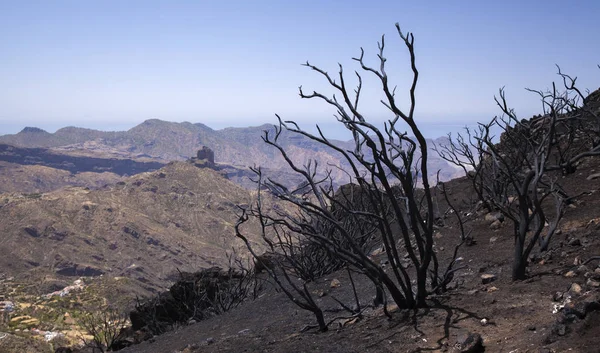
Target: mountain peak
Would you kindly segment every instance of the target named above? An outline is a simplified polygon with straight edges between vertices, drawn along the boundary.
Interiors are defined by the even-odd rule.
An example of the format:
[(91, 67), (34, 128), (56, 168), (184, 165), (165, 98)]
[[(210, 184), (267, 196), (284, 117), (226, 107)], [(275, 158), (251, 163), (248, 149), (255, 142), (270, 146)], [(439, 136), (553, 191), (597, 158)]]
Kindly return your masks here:
[(42, 129), (35, 127), (26, 127), (19, 133), (48, 133), (48, 132)]

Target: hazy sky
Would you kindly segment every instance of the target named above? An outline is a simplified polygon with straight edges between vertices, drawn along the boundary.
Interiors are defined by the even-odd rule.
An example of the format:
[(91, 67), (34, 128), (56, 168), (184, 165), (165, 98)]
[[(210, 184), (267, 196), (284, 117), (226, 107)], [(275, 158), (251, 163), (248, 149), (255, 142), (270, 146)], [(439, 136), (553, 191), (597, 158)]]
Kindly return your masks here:
[[(537, 112), (540, 105), (535, 96), (525, 92), (524, 87), (545, 89), (557, 78), (555, 64), (579, 78), (581, 87), (594, 90), (600, 86), (600, 44), (599, 1), (581, 1), (451, 1), (349, 1), (260, 1), (122, 1), (52, 1), (0, 0), (0, 134), (17, 132), (25, 126), (38, 126), (51, 131), (67, 125), (107, 129), (126, 129), (150, 118), (174, 121), (202, 122), (212, 127), (245, 126), (274, 122), (274, 113), (306, 123), (331, 122), (333, 111), (323, 103), (299, 99), (297, 86), (331, 92), (317, 74), (300, 65), (307, 60), (333, 73), (337, 72), (337, 62), (342, 63), (350, 75), (357, 66), (351, 59), (364, 46), (369, 63), (376, 64), (377, 42), (385, 32), (390, 77), (398, 86), (398, 94), (405, 94), (410, 82), (408, 55), (395, 32), (394, 23), (399, 22), (404, 31), (413, 31), (421, 80), (417, 92), (419, 122), (442, 130), (449, 124), (465, 124), (488, 119), (498, 112), (492, 99), (499, 87), (505, 86), (511, 103), (523, 117)], [(363, 110), (374, 119), (385, 118), (375, 80), (365, 80), (371, 89), (365, 92)]]

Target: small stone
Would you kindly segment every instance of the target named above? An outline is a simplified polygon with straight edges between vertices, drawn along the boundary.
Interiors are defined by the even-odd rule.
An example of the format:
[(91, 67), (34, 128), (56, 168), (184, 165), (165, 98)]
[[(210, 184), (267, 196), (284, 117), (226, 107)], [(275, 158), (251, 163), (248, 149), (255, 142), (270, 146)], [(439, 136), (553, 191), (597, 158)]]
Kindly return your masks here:
[(568, 245), (573, 246), (580, 246), (581, 244), (581, 242), (579, 238), (573, 237), (568, 241)]
[(582, 289), (580, 285), (576, 283), (572, 283), (571, 288), (570, 286), (569, 292), (573, 294), (580, 294), (582, 291)]
[(200, 347), (198, 344), (194, 343), (192, 344), (188, 344), (184, 350), (182, 351), (185, 352), (193, 352), (197, 351)]
[(490, 222), (500, 221), (501, 223), (504, 219), (504, 216), (499, 212), (491, 212), (487, 214), (486, 214), (484, 218), (485, 221)]
[(250, 333), (250, 329), (244, 329), (240, 331), (237, 333), (240, 335), (245, 335)]
[(215, 339), (211, 337), (210, 337), (206, 339), (206, 343), (209, 345), (213, 344), (214, 342), (215, 344)]
[(330, 287), (333, 288), (337, 288), (341, 286), (341, 282), (337, 279), (333, 279), (330, 284)]
[(486, 326), (488, 324), (488, 320), (486, 318), (482, 318), (480, 322), (482, 326)]
[(553, 297), (553, 301), (558, 302), (562, 300), (564, 296), (564, 293), (558, 291), (554, 293), (552, 299)]
[(563, 277), (570, 278), (575, 277), (576, 275), (575, 271), (569, 271), (563, 275), (565, 276)]
[(498, 220), (495, 221), (490, 224), (490, 229), (495, 230), (500, 229), (502, 226), (502, 222)]
[(496, 275), (492, 274), (484, 274), (480, 276), (482, 281), (482, 284), (487, 284), (492, 282), (496, 280)]
[(498, 239), (498, 237), (491, 237), (489, 240), (489, 241), (491, 244), (495, 243)]
[(493, 286), (490, 287), (485, 290), (489, 293), (494, 292), (500, 290), (497, 287)]
[(600, 282), (593, 280), (590, 278), (589, 278), (586, 283), (588, 286), (596, 288), (600, 287)]

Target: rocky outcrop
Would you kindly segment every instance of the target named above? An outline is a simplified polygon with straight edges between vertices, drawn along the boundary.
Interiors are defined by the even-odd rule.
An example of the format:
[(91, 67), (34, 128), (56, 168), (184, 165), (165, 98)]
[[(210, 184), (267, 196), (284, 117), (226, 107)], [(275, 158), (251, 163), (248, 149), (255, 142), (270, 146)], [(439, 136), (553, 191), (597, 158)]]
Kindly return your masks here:
[(215, 168), (214, 155), (214, 151), (206, 146), (202, 146), (202, 148), (197, 151), (197, 156), (194, 158), (190, 158), (190, 162), (196, 166), (202, 168), (206, 168), (206, 167), (214, 169)]
[(214, 165), (214, 154), (213, 150), (206, 146), (203, 146), (197, 153), (197, 159), (200, 160), (205, 160), (209, 163)]

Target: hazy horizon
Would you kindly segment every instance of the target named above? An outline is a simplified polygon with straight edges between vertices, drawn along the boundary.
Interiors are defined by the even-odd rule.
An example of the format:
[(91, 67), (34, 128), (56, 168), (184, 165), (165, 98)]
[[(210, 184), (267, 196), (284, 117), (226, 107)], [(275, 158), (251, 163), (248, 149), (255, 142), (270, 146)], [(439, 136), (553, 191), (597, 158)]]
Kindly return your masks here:
[[(600, 47), (596, 45), (600, 24), (595, 18), (600, 9), (600, 4), (594, 1), (559, 2), (547, 0), (542, 7), (537, 2), (505, 1), (500, 5), (478, 1), (463, 1), (458, 5), (445, 1), (416, 2), (392, 1), (308, 1), (294, 3), (277, 1), (126, 1), (85, 2), (61, 0), (57, 1), (2, 1), (0, 9), (0, 134), (16, 133), (26, 126), (40, 127), (50, 132), (64, 126), (75, 126), (105, 130), (126, 130), (150, 118), (180, 122), (200, 122), (212, 128), (253, 126), (275, 122), (275, 113), (306, 126), (327, 125), (336, 136), (332, 109), (321, 101), (299, 99), (297, 86), (332, 94), (320, 75), (300, 65), (307, 60), (335, 75), (338, 61), (344, 65), (349, 85), (354, 86), (356, 63), (350, 59), (358, 55), (363, 46), (368, 64), (376, 66), (377, 42), (386, 34), (387, 73), (398, 88), (399, 101), (405, 106), (411, 77), (408, 56), (394, 28), (394, 23), (399, 22), (403, 30), (413, 32), (420, 78), (417, 94), (416, 118), (428, 135), (450, 128), (488, 120), (499, 112), (492, 97), (504, 86), (510, 103), (521, 117), (528, 117), (540, 111), (539, 99), (523, 88), (546, 89), (557, 79), (555, 64), (559, 64), (565, 72), (578, 77), (579, 88), (593, 90), (598, 88)], [(376, 81), (364, 74), (365, 90), (361, 107), (368, 118), (380, 123), (386, 115), (379, 101), (381, 94)]]
[[(0, 124), (0, 136), (16, 134), (29, 127), (39, 128), (50, 133), (54, 133), (61, 128), (72, 127), (84, 128), (102, 131), (126, 131), (142, 123), (143, 122), (132, 124), (101, 124), (84, 126), (75, 124), (63, 125), (50, 124), (24, 125)], [(442, 124), (436, 123), (420, 123), (421, 130), (425, 137), (433, 139), (446, 136), (449, 133), (455, 133), (463, 131), (465, 126), (472, 127), (477, 124), (446, 123)], [(319, 123), (319, 127), (323, 130), (328, 138), (344, 140), (350, 140), (352, 135), (337, 123), (333, 121), (325, 123)], [(201, 123), (214, 130), (220, 130), (228, 128), (247, 128), (261, 126), (265, 124), (273, 125), (278, 123), (274, 120), (245, 126), (237, 126), (213, 124), (208, 124), (198, 121), (170, 121), (168, 122), (181, 123), (187, 122), (194, 124)], [(315, 123), (301, 122), (300, 127), (314, 133), (317, 133)]]

